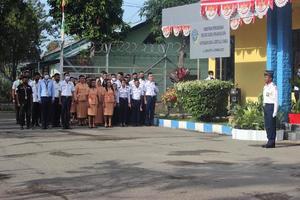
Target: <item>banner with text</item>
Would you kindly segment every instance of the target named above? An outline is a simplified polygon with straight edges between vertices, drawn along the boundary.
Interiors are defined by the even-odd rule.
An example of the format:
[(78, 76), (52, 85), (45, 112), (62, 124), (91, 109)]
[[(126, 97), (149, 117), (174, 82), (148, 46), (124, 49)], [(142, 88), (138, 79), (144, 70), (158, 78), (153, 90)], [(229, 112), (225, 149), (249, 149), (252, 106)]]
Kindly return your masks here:
[(200, 20), (200, 22), (191, 24), (190, 43), (190, 59), (211, 58), (230, 57), (230, 28), (229, 21), (221, 17), (217, 17), (212, 20)]

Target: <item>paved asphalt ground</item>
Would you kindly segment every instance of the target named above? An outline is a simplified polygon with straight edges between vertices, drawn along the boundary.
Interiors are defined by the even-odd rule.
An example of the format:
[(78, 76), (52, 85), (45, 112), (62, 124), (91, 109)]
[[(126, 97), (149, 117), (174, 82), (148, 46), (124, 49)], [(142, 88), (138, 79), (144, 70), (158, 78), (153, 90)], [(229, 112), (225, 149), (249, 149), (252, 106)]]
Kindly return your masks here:
[(270, 150), (262, 149), (259, 142), (252, 142), (234, 141), (229, 137), (212, 134), (208, 135), (184, 131), (152, 127), (134, 128), (117, 128), (109, 129), (99, 128), (95, 130), (80, 128), (66, 131), (58, 130), (43, 131), (39, 130), (26, 130), (22, 131), (14, 124), (13, 115), (2, 113), (0, 117), (0, 200), (38, 200), (42, 199), (57, 200), (117, 200), (121, 199), (150, 200), (273, 200), (300, 200), (300, 143), (292, 143), (286, 142), (278, 144), (278, 148)]

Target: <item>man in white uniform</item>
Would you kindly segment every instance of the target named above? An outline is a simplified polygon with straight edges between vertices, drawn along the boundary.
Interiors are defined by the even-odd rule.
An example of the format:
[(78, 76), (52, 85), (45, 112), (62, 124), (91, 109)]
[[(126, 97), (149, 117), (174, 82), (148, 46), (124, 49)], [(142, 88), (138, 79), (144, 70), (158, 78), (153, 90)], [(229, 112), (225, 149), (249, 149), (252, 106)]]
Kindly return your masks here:
[(159, 91), (157, 85), (156, 87), (156, 83), (154, 81), (154, 77), (152, 73), (149, 73), (148, 75), (148, 79), (145, 84), (144, 87), (144, 95), (145, 93), (144, 99), (146, 106), (146, 112), (145, 116), (146, 116), (145, 122), (147, 126), (151, 126), (154, 125), (154, 118), (155, 110), (156, 98)]
[(71, 107), (72, 99), (74, 95), (75, 88), (74, 85), (70, 79), (70, 75), (67, 73), (64, 74), (65, 80), (61, 83), (60, 102), (62, 106), (62, 125), (64, 129), (70, 129), (70, 118), (71, 116), (70, 111)]
[(61, 90), (61, 86), (60, 75), (61, 74), (58, 73), (54, 74), (54, 78), (53, 82), (54, 88), (54, 95), (55, 99), (53, 103), (52, 121), (52, 126), (55, 127), (60, 127), (61, 108), (61, 105), (59, 101), (59, 95)]
[[(140, 114), (141, 114), (140, 117), (140, 124), (143, 125), (145, 124), (145, 117), (146, 105), (144, 101), (144, 98), (142, 98), (141, 103), (142, 110)], [(146, 81), (145, 80), (145, 76), (144, 71), (140, 71), (139, 74), (139, 83), (140, 85), (138, 86), (144, 90), (144, 86)]]
[(276, 86), (273, 82), (273, 72), (271, 71), (266, 71), (265, 74), (265, 85), (263, 90), (263, 94), (264, 112), (265, 127), (267, 134), (268, 141), (266, 145), (263, 145), (264, 148), (275, 148), (276, 132), (276, 118), (278, 110), (278, 91)]
[(144, 89), (141, 87), (138, 79), (136, 79), (134, 80), (134, 84), (131, 89), (132, 102), (131, 100), (132, 106), (132, 110), (131, 114), (132, 120), (132, 125), (137, 126), (141, 125), (140, 124), (140, 116), (142, 111), (143, 111), (141, 102), (144, 97)]
[(215, 79), (214, 76), (214, 72), (213, 71), (209, 71), (208, 73), (208, 77), (204, 80), (214, 80)]
[(38, 93), (39, 84), (40, 78), (41, 77), (39, 72), (36, 72), (34, 75), (34, 80), (32, 81), (30, 86), (32, 87), (33, 104), (32, 105), (32, 128), (41, 126), (39, 124), (39, 123), (41, 120), (41, 106), (39, 102)]

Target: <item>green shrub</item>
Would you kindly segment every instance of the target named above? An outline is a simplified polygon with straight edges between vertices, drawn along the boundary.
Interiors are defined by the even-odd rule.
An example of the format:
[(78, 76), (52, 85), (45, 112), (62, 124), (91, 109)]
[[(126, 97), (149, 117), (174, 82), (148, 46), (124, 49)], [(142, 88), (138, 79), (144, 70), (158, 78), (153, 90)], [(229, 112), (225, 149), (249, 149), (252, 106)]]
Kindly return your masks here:
[(184, 110), (190, 114), (195, 118), (200, 120), (207, 121), (211, 120), (215, 117), (227, 116), (228, 97), (230, 89), (233, 88), (232, 82), (216, 80), (208, 81), (201, 80), (203, 81), (192, 81), (177, 83), (175, 86), (178, 98), (179, 104), (183, 106)]
[(262, 97), (260, 97), (258, 102), (254, 102), (250, 101), (246, 102), (246, 104), (242, 106), (238, 105), (234, 107), (231, 111), (231, 115), (233, 118), (231, 121), (231, 125), (235, 128), (241, 129), (260, 130), (264, 130), (264, 119), (263, 104)]
[(6, 102), (4, 103), (10, 102), (11, 98), (11, 88), (12, 84), (11, 82), (6, 80), (2, 78), (0, 78), (0, 102)]
[(292, 107), (291, 113), (292, 112), (293, 113), (300, 113), (300, 100), (296, 101), (298, 102), (293, 102)]

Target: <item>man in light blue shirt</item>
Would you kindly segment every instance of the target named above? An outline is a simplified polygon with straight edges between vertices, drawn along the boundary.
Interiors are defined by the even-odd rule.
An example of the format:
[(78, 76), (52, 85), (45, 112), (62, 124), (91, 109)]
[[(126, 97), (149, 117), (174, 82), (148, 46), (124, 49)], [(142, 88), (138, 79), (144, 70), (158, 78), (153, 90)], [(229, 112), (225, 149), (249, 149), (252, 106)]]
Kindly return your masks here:
[(52, 102), (54, 102), (55, 98), (55, 90), (53, 82), (50, 78), (48, 73), (44, 73), (44, 77), (43, 79), (39, 81), (38, 92), (38, 99), (41, 104), (42, 120), (42, 129), (47, 129), (50, 121), (50, 117), (51, 115), (50, 113)]

